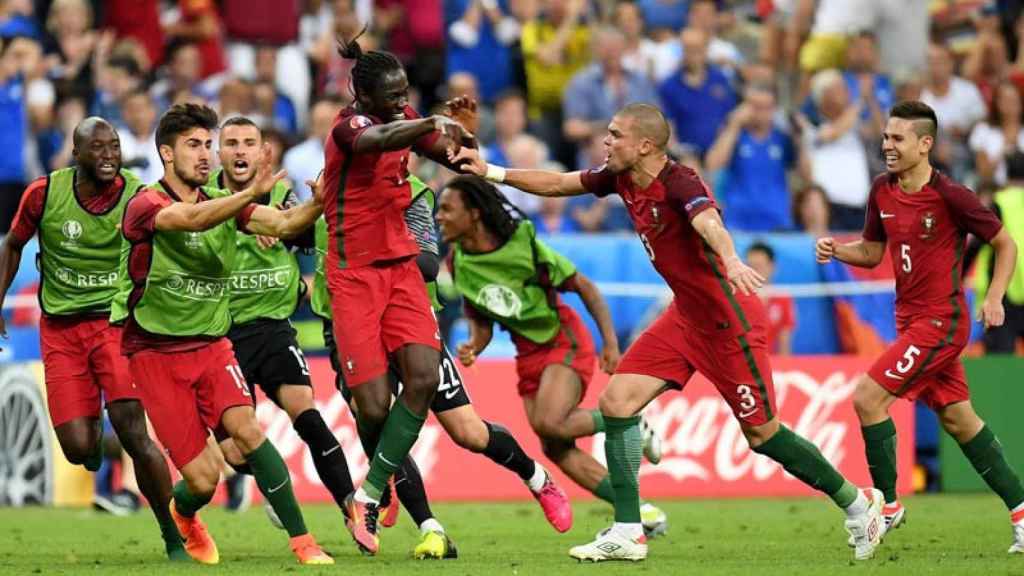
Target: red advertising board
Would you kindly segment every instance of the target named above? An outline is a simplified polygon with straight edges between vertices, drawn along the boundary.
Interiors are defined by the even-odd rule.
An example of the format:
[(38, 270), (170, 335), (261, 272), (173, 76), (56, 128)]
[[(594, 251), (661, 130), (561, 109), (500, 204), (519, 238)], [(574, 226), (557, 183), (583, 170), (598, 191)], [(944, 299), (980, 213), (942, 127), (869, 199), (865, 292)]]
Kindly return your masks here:
[[(664, 458), (657, 467), (644, 462), (640, 472), (642, 496), (649, 498), (732, 497), (808, 495), (814, 493), (772, 461), (750, 451), (730, 411), (711, 385), (699, 375), (687, 385), (685, 392), (667, 392), (650, 405), (644, 415), (664, 440)], [(853, 356), (780, 358), (772, 362), (779, 417), (787, 426), (815, 443), (849, 480), (861, 486), (870, 484), (859, 426), (851, 401), (857, 375), (866, 369), (870, 360)], [(429, 418), (413, 451), (433, 500), (505, 500), (530, 497), (519, 478), (484, 457), (458, 448), (447, 436), (434, 417)], [(501, 423), (509, 428), (530, 455), (541, 460), (573, 498), (590, 496), (544, 460), (538, 440), (529, 427), (516, 388), (516, 371), (512, 361), (481, 361), (473, 369), (463, 369), (463, 376), (477, 411), (485, 420)], [(304, 501), (326, 501), (330, 499), (318, 478), (307, 449), (294, 432), (286, 415), (263, 397), (256, 409), (260, 422), (289, 465), (298, 498)], [(341, 442), (358, 485), (369, 466), (359, 446), (351, 416), (341, 397), (333, 389), (333, 375), (326, 358), (311, 358), (310, 365), (316, 388), (316, 401), (326, 421)], [(891, 410), (898, 432), (899, 492), (910, 492), (913, 461), (913, 406), (908, 402), (896, 402)], [(603, 436), (580, 439), (577, 446), (604, 462)], [(594, 380), (582, 406), (593, 407), (608, 378), (602, 374)]]

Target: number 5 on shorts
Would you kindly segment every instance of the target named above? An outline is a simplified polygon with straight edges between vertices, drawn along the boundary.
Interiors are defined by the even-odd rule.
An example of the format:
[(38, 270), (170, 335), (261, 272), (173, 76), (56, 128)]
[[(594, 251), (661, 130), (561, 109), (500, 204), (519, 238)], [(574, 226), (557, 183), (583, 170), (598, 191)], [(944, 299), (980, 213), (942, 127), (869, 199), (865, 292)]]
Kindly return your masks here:
[(232, 377), (235, 384), (242, 392), (245, 396), (250, 397), (251, 395), (246, 384), (244, 376), (240, 368), (237, 364), (230, 364), (224, 367)]
[(889, 368), (885, 372), (885, 376), (893, 379), (900, 380), (904, 379), (903, 375), (907, 374), (915, 366), (916, 358), (920, 355), (921, 350), (912, 344), (907, 347), (902, 360), (898, 361), (896, 365), (897, 374), (893, 373)]

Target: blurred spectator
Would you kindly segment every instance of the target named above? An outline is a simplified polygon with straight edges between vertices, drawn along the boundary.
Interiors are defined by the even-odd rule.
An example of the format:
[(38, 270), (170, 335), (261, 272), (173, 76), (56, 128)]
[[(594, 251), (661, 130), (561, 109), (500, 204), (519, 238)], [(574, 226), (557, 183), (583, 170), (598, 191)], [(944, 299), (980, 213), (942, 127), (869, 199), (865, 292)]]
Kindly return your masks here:
[(23, 191), (32, 174), (28, 173), (26, 165), (28, 161), (26, 155), (31, 154), (35, 146), (29, 146), (28, 136), (29, 130), (26, 102), (24, 96), (25, 89), (24, 74), (19, 65), (16, 53), (19, 44), (38, 45), (32, 40), (25, 37), (6, 38), (0, 48), (0, 149), (8, 152), (0, 155), (0, 233), (7, 232), (15, 214)]
[(589, 61), (590, 32), (582, 22), (583, 14), (586, 6), (584, 0), (543, 0), (544, 17), (524, 23), (521, 40), (521, 48), (524, 56), (530, 117), (537, 122), (541, 138), (553, 147), (559, 157), (571, 161), (572, 150), (563, 146), (562, 129), (562, 95), (572, 76)]
[[(975, 123), (985, 118), (987, 111), (982, 97), (978, 89), (973, 83), (954, 74), (954, 59), (948, 47), (938, 43), (932, 43), (928, 50), (928, 72), (926, 82), (920, 99), (935, 110), (939, 124), (939, 155), (948, 162), (954, 178), (962, 179), (970, 161), (969, 152), (964, 143)], [(943, 143), (949, 147), (948, 153), (941, 150)]]
[(973, 154), (980, 189), (992, 185), (1001, 186), (1006, 183), (1006, 157), (1019, 150), (1024, 150), (1024, 132), (1021, 128), (1022, 118), (1022, 103), (1021, 96), (1016, 86), (1011, 81), (1004, 81), (997, 87), (987, 119), (975, 125), (970, 134), (968, 145)]
[(860, 230), (863, 223), (863, 212), (870, 188), (869, 167), (864, 145), (858, 133), (857, 127), (863, 104), (851, 102), (846, 82), (837, 70), (822, 70), (813, 77), (811, 83), (812, 96), (823, 121), (818, 127), (807, 126), (803, 127), (810, 142), (809, 148), (813, 180), (822, 184), (828, 196), (833, 228), (837, 230)]
[[(252, 84), (241, 79), (229, 78), (221, 85), (216, 108), (220, 122), (234, 116), (254, 116), (254, 92)], [(263, 116), (253, 119), (259, 125), (265, 125), (270, 118)]]
[[(508, 143), (507, 152), (508, 167), (518, 169), (548, 169), (551, 165), (548, 147), (539, 139), (526, 133), (517, 136)], [(540, 209), (540, 197), (532, 195), (506, 185), (501, 185), (501, 189), (508, 199), (528, 216), (532, 218)]]
[(284, 155), (283, 164), (288, 176), (296, 185), (295, 192), (302, 199), (306, 199), (309, 195), (309, 190), (303, 184), (308, 180), (315, 180), (323, 167), (324, 159), (324, 144), (335, 118), (342, 108), (341, 103), (335, 99), (325, 98), (319, 100), (314, 104), (311, 112), (308, 136), (304, 141), (290, 149)]
[(376, 0), (373, 22), (375, 28), (386, 40), (386, 48), (397, 56), (406, 68), (410, 83), (417, 88), (423, 100), (422, 105), (424, 110), (432, 109), (439, 98), (439, 89), (445, 77), (445, 31), (442, 4), (442, 0)]
[[(851, 1), (847, 0), (797, 0), (797, 5), (787, 34), (786, 51), (799, 51), (799, 66), (806, 79), (822, 69), (843, 68), (849, 35), (868, 28), (866, 4), (874, 0)], [(809, 30), (806, 41), (800, 41)]]
[(707, 57), (708, 37), (706, 33), (694, 28), (687, 28), (680, 34), (683, 48), (682, 68), (660, 85), (659, 92), (666, 115), (673, 124), (676, 137), (680, 143), (693, 146), (701, 156), (713, 145), (719, 129), (737, 103), (737, 96), (729, 79), (717, 66), (709, 65)]
[(965, 79), (973, 82), (978, 88), (986, 105), (991, 106), (993, 101), (998, 84), (1011, 75), (1012, 69), (1010, 64), (1008, 47), (999, 27), (999, 20), (997, 14), (990, 16), (983, 16), (976, 19), (977, 38), (968, 51), (962, 63), (962, 74)]
[(721, 38), (719, 34), (719, 14), (717, 0), (690, 0), (687, 26), (701, 30), (708, 36), (709, 40), (707, 51), (707, 58), (710, 63), (729, 73), (733, 73), (743, 64), (743, 58), (736, 45)]
[[(869, 31), (862, 31), (850, 39), (846, 55), (846, 67), (843, 73), (851, 101), (861, 100), (863, 92), (871, 95), (881, 111), (886, 115), (894, 103), (894, 96), (892, 84), (888, 76), (878, 71), (879, 57), (875, 34)], [(861, 113), (861, 122), (870, 122), (872, 111), (866, 106)]]
[(831, 228), (831, 221), (830, 208), (827, 195), (823, 187), (817, 184), (810, 184), (797, 191), (793, 199), (793, 209), (794, 219), (799, 229), (816, 238), (827, 236)]
[(515, 18), (509, 15), (509, 0), (447, 0), (445, 4), (445, 20), (447, 27), (447, 74), (451, 75), (461, 72), (469, 73), (478, 80), (482, 103), (491, 103), (512, 84), (512, 76), (510, 48), (519, 38), (522, 29)]
[(43, 36), (38, 22), (34, 18), (35, 12), (34, 3), (30, 0), (3, 0), (0, 4), (0, 38), (11, 38), (21, 36), (32, 38), (38, 40)]
[[(621, 197), (616, 194), (599, 197), (589, 194), (570, 197), (566, 210), (575, 221), (580, 231), (595, 232), (633, 231), (632, 222)], [(607, 150), (604, 144), (606, 131), (592, 137), (586, 149), (587, 161), (583, 168), (591, 168), (599, 166), (606, 162)]]
[(539, 233), (548, 234), (571, 233), (580, 231), (577, 224), (567, 213), (568, 197), (545, 197), (540, 200), (540, 205), (538, 211), (530, 217)]
[(185, 40), (195, 44), (200, 56), (200, 78), (205, 79), (225, 71), (227, 66), (223, 37), (222, 23), (214, 0), (178, 0), (179, 20), (164, 27), (164, 32), (172, 42), (176, 40)]
[[(281, 46), (297, 41), (299, 21), (302, 1), (298, 0), (219, 0), (222, 9), (224, 28), (227, 36), (233, 41), (261, 45)], [(190, 0), (193, 4), (196, 0)]]
[(478, 87), (477, 79), (472, 74), (465, 72), (459, 72), (451, 75), (448, 80), (445, 93), (445, 99), (449, 99), (462, 96), (477, 101), (478, 127), (475, 135), (482, 142), (489, 142), (494, 139), (495, 131), (495, 118), (494, 113), (488, 104), (482, 100)]
[[(283, 166), (283, 159), (287, 144), (285, 136), (280, 132), (272, 128), (262, 129), (262, 140), (270, 146), (270, 156), (272, 169), (276, 172), (281, 170)], [(288, 180), (298, 183), (298, 188), (304, 188), (309, 193), (304, 181), (297, 181), (293, 176), (289, 175)]]
[(160, 21), (160, 0), (104, 0), (104, 8), (102, 12), (104, 16), (104, 27), (114, 30), (118, 38), (130, 38), (135, 40), (144, 48), (149, 66), (155, 68), (163, 63), (165, 52), (165, 37)]
[(55, 0), (50, 6), (46, 21), (46, 28), (50, 36), (44, 48), (48, 55), (46, 64), (51, 78), (56, 82), (58, 92), (63, 95), (73, 94), (91, 99), (94, 88), (92, 64), (93, 52), (99, 36), (93, 29), (93, 14), (91, 6), (84, 0)]
[(675, 33), (687, 26), (687, 17), (689, 0), (638, 0), (638, 4), (647, 28), (653, 31), (663, 29)]
[[(781, 356), (787, 356), (792, 354), (792, 336), (796, 326), (795, 302), (791, 296), (781, 294), (773, 296), (761, 296), (765, 308), (767, 319), (766, 333), (768, 349), (770, 353)], [(762, 242), (755, 242), (748, 249), (746, 253), (746, 261), (748, 265), (765, 278), (765, 287), (771, 286), (776, 266), (774, 250), (768, 245)]]
[(793, 139), (775, 124), (777, 109), (776, 98), (771, 86), (751, 86), (746, 92), (744, 102), (731, 113), (728, 121), (706, 157), (706, 168), (710, 173), (724, 168), (725, 183), (720, 198), (725, 207), (726, 224), (733, 229), (756, 231), (777, 231), (793, 229), (787, 170), (798, 168), (802, 180), (809, 181), (811, 172), (809, 158), (804, 149), (802, 139)]
[(500, 166), (508, 166), (507, 150), (510, 143), (518, 136), (524, 133), (527, 129), (528, 123), (526, 98), (520, 93), (513, 90), (504, 93), (496, 100), (494, 113), (495, 119), (495, 139), (486, 146), (484, 151), (488, 161)]
[[(309, 55), (317, 69), (317, 92), (326, 96), (338, 96), (349, 100), (353, 99), (350, 89), (350, 76), (354, 61), (340, 56), (337, 49), (339, 40), (348, 41), (360, 33), (364, 25), (357, 15), (354, 4), (349, 0), (339, 0), (334, 3), (333, 19), (331, 25), (309, 49)], [(379, 48), (374, 36), (365, 34), (358, 39), (364, 52)]]
[(262, 45), (255, 48), (255, 59), (256, 97), (258, 101), (267, 95), (262, 94), (260, 86), (265, 85), (269, 88), (272, 96), (271, 114), (274, 126), (287, 134), (295, 134), (298, 130), (298, 117), (295, 105), (290, 97), (279, 88), (280, 84), (277, 80), (278, 62), (278, 49), (273, 46)]
[(106, 56), (110, 49), (106, 46), (110, 36), (104, 35), (99, 42), (96, 75), (96, 88), (90, 109), (91, 113), (104, 118), (116, 126), (123, 125), (121, 102), (123, 98), (132, 92), (141, 89), (143, 85), (143, 73), (136, 60), (125, 54)]
[[(667, 57), (662, 57), (663, 50), (659, 50), (659, 46), (644, 35), (644, 24), (638, 5), (632, 2), (622, 2), (616, 5), (614, 16), (614, 26), (624, 35), (626, 44), (623, 65), (627, 70), (643, 75), (653, 82), (657, 79), (664, 78), (674, 70), (677, 60), (673, 58), (670, 52)], [(664, 70), (658, 71), (659, 63)]]
[(594, 135), (602, 135), (606, 132), (607, 124), (618, 110), (630, 103), (643, 102), (658, 105), (659, 100), (654, 88), (644, 75), (627, 70), (622, 66), (625, 47), (625, 37), (614, 28), (603, 28), (595, 33), (593, 45), (594, 62), (573, 76), (563, 95), (564, 135), (570, 141), (580, 146), (577, 163), (579, 169), (587, 167), (585, 145)]
[(151, 97), (145, 92), (140, 90), (129, 94), (123, 101), (123, 110), (126, 129), (119, 130), (119, 134), (124, 168), (132, 170), (145, 184), (154, 183), (163, 177), (163, 168), (155, 140), (157, 112)]
[(217, 90), (215, 83), (207, 84), (201, 83), (201, 72), (202, 68), (201, 53), (195, 44), (185, 41), (177, 41), (168, 46), (166, 76), (155, 84), (152, 89), (154, 96), (157, 100), (159, 109), (163, 111), (185, 95), (194, 95), (208, 101), (214, 101)]

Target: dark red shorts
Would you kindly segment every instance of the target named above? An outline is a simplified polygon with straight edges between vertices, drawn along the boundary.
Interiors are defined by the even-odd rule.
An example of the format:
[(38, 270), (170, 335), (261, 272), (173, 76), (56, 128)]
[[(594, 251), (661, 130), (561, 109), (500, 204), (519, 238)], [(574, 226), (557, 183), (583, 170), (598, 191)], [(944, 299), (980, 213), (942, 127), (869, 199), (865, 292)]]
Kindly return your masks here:
[(252, 406), (252, 400), (242, 372), (235, 358), (230, 341), (223, 338), (201, 348), (183, 352), (164, 352), (146, 350), (133, 354), (129, 359), (132, 374), (142, 393), (143, 404), (158, 438), (177, 468), (181, 469), (206, 449), (208, 431), (218, 429), (224, 411), (234, 406)]
[(716, 388), (729, 405), (737, 419), (746, 427), (763, 425), (774, 417), (776, 408), (771, 370), (764, 327), (758, 324), (745, 335), (715, 338), (686, 326), (673, 303), (628, 348), (615, 373), (646, 375), (665, 380), (681, 390), (697, 370), (704, 375)]
[(540, 385), (541, 377), (546, 367), (552, 365), (565, 365), (576, 372), (581, 382), (580, 400), (584, 397), (594, 372), (597, 359), (594, 343), (586, 326), (576, 312), (567, 305), (560, 304), (558, 310), (562, 328), (550, 342), (540, 345), (517, 338), (517, 348), (516, 365), (518, 377), (518, 392), (520, 396), (529, 396), (536, 393)]
[(869, 376), (892, 394), (908, 400), (920, 399), (933, 409), (937, 410), (951, 404), (969, 399), (969, 390), (960, 356), (966, 344), (970, 328), (969, 322), (961, 319), (951, 331), (948, 321), (928, 318), (923, 318), (899, 329), (897, 339), (876, 361), (868, 371)]
[(133, 384), (127, 360), (121, 353), (121, 327), (111, 326), (106, 318), (72, 319), (48, 318), (44, 315), (40, 321), (40, 336), (49, 411), (52, 424), (56, 427), (81, 417), (99, 417), (101, 412), (101, 395), (106, 402), (139, 398), (139, 392)]
[(414, 257), (385, 266), (374, 265), (347, 269), (331, 269), (327, 276), (331, 300), (334, 334), (337, 343), (340, 364), (347, 387), (354, 388), (372, 379), (386, 374), (388, 369), (388, 355), (406, 344), (422, 344), (440, 351), (441, 345), (439, 330), (423, 280)]

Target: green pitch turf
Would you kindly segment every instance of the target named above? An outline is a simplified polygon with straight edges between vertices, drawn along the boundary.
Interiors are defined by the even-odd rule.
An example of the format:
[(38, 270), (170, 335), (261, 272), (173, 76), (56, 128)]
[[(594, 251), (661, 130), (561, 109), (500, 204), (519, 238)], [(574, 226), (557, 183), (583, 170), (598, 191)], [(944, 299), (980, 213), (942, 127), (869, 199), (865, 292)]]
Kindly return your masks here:
[(824, 499), (678, 501), (663, 503), (671, 521), (668, 535), (651, 542), (649, 560), (636, 564), (580, 564), (566, 556), (570, 546), (585, 542), (610, 521), (610, 508), (596, 503), (575, 503), (575, 526), (567, 535), (555, 534), (532, 503), (437, 505), (435, 511), (459, 546), (460, 559), (445, 561), (414, 561), (408, 556), (418, 536), (404, 512), (396, 527), (383, 531), (381, 554), (374, 558), (360, 557), (332, 506), (306, 506), (307, 522), (323, 546), (337, 558), (334, 567), (300, 567), (293, 562), (284, 533), (270, 527), (260, 506), (238, 516), (215, 508), (203, 513), (222, 555), (219, 567), (167, 565), (155, 526), (148, 512), (122, 519), (83, 510), (31, 509), (0, 509), (0, 574), (242, 574), (249, 575), (286, 573), (369, 575), (535, 575), (572, 576), (596, 574), (705, 575), (753, 576), (819, 574), (890, 574), (904, 576), (939, 574), (999, 576), (1024, 573), (1024, 556), (1009, 557), (1005, 552), (1012, 539), (1007, 515), (997, 497), (946, 495), (908, 498), (908, 525), (890, 534), (873, 561), (854, 564), (842, 525), (843, 516)]

